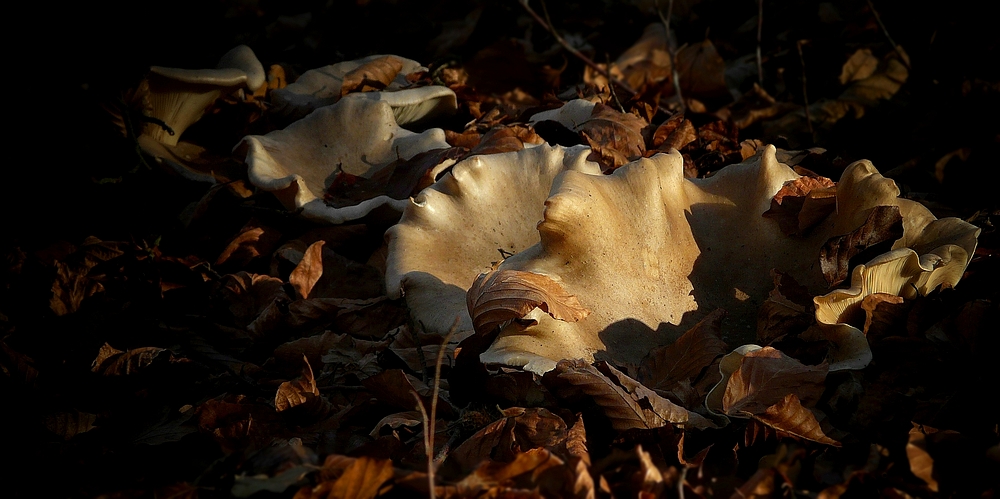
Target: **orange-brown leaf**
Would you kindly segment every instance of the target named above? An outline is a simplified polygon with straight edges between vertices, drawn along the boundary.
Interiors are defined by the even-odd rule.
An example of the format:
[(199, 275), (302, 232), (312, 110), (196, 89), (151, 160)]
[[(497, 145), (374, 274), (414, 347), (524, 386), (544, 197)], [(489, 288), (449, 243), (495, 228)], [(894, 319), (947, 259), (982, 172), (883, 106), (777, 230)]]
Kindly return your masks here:
[(581, 124), (578, 130), (593, 146), (598, 144), (601, 148), (613, 150), (628, 160), (643, 156), (646, 150), (645, 145), (644, 131), (649, 125), (646, 121), (633, 114), (620, 112), (611, 107), (598, 103), (594, 108), (589, 119)]
[(123, 351), (118, 350), (105, 343), (101, 348), (92, 365), (91, 371), (107, 376), (130, 375), (148, 367), (165, 352), (169, 358), (173, 357), (166, 349), (154, 347), (145, 347)]
[(327, 498), (332, 499), (373, 499), (378, 495), (383, 485), (393, 477), (393, 470), (392, 461), (387, 459), (383, 460), (364, 457), (358, 458), (345, 469), (343, 473), (334, 483)]
[(729, 379), (723, 398), (723, 410), (730, 416), (748, 417), (765, 413), (769, 407), (782, 401), (787, 393), (795, 394), (802, 403), (813, 404), (818, 400), (825, 387), (824, 382), (829, 368), (825, 363), (817, 366), (807, 366), (771, 347), (765, 348), (746, 354), (742, 360), (740, 366)]
[(644, 358), (639, 368), (639, 380), (646, 386), (660, 390), (672, 390), (677, 383), (692, 380), (717, 357), (726, 353), (726, 344), (721, 338), (721, 322), (726, 313), (721, 309), (717, 309), (696, 324), (671, 345), (654, 349)]
[(754, 415), (755, 419), (776, 430), (781, 434), (786, 434), (828, 445), (840, 447), (840, 443), (830, 437), (824, 432), (818, 419), (812, 411), (802, 405), (798, 397), (793, 393), (789, 393), (779, 402), (767, 408), (763, 413)]
[(656, 130), (653, 135), (652, 144), (654, 148), (664, 151), (668, 151), (672, 148), (680, 150), (685, 146), (697, 139), (697, 133), (691, 121), (684, 118), (684, 114), (678, 113), (662, 123)]
[(902, 219), (897, 206), (876, 206), (862, 225), (850, 233), (830, 238), (820, 250), (820, 267), (828, 283), (834, 286), (844, 281), (848, 276), (851, 268), (858, 263), (866, 262), (875, 256), (889, 250), (895, 241), (903, 236), (903, 228)]
[(304, 366), (302, 370), (302, 374), (300, 378), (290, 381), (283, 382), (279, 387), (275, 396), (275, 409), (280, 413), (301, 405), (309, 404), (311, 401), (320, 397), (320, 393), (315, 381), (313, 372), (307, 357), (303, 355)]
[(576, 297), (566, 292), (560, 284), (545, 275), (515, 270), (499, 270), (480, 275), (473, 284), (467, 295), (467, 304), (476, 332), (488, 332), (504, 322), (521, 318), (537, 306), (555, 319), (571, 322), (580, 321), (592, 312), (581, 305)]
[(387, 87), (402, 69), (402, 60), (392, 56), (386, 56), (371, 61), (362, 65), (345, 75), (341, 90), (341, 96), (354, 92), (378, 91)]
[(787, 235), (801, 235), (820, 222), (834, 210), (836, 203), (836, 183), (825, 177), (802, 176), (796, 179), (787, 181), (772, 199), (770, 209), (762, 215), (773, 219), (778, 223), (781, 230)]
[(295, 290), (299, 298), (304, 299), (308, 298), (317, 281), (323, 276), (323, 266), (322, 249), (325, 241), (320, 240), (313, 243), (307, 248), (298, 264), (289, 276), (289, 281)]
[(861, 306), (866, 315), (863, 331), (871, 341), (880, 337), (892, 329), (892, 326), (905, 319), (905, 314), (907, 307), (904, 306), (904, 298), (897, 295), (885, 293), (875, 293), (865, 297), (862, 301)]

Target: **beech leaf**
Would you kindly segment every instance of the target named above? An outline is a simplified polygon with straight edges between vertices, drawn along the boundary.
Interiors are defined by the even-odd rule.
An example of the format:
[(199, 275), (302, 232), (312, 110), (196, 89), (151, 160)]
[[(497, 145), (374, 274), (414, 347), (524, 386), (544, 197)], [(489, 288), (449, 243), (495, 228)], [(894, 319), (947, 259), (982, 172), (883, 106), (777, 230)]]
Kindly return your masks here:
[(866, 262), (875, 256), (890, 250), (895, 240), (903, 237), (903, 225), (898, 206), (876, 206), (862, 225), (848, 234), (830, 238), (820, 250), (820, 267), (829, 285), (834, 286), (846, 280), (854, 264)]
[(154, 347), (145, 347), (124, 351), (118, 350), (105, 343), (101, 348), (92, 364), (92, 372), (99, 373), (106, 376), (117, 376), (134, 374), (150, 365), (165, 352), (172, 360), (172, 356), (166, 349)]
[(62, 437), (63, 439), (68, 440), (81, 433), (89, 431), (95, 427), (94, 423), (98, 417), (95, 414), (72, 410), (51, 415), (45, 418), (45, 426), (51, 432)]
[(612, 151), (616, 154), (629, 160), (642, 156), (645, 152), (645, 146), (644, 131), (649, 125), (646, 121), (630, 113), (623, 113), (603, 104), (597, 104), (592, 111), (590, 118), (579, 126), (578, 131), (593, 147)]
[(280, 413), (296, 409), (296, 414), (303, 414), (315, 420), (329, 413), (331, 408), (329, 403), (320, 393), (310, 364), (307, 356), (303, 355), (304, 364), (301, 376), (295, 380), (283, 382), (279, 387), (276, 393), (274, 402), (276, 411)]
[(556, 368), (543, 376), (543, 384), (559, 396), (563, 398), (575, 399), (583, 395), (591, 398), (611, 422), (613, 428), (620, 431), (635, 428), (658, 428), (672, 423), (694, 428), (704, 428), (715, 427), (712, 423), (703, 417), (684, 408), (676, 405), (637, 382), (603, 361), (591, 365), (581, 360), (563, 360), (558, 363)]
[(722, 405), (724, 411), (728, 416), (749, 417), (765, 413), (769, 407), (782, 401), (787, 393), (795, 394), (802, 403), (811, 404), (817, 402), (825, 387), (824, 382), (828, 369), (826, 363), (815, 366), (808, 366), (772, 347), (765, 347), (745, 354), (738, 368), (729, 379), (723, 396)]
[(840, 447), (840, 443), (828, 436), (823, 430), (819, 421), (813, 411), (803, 406), (797, 396), (793, 393), (788, 393), (781, 401), (767, 408), (763, 413), (755, 414), (753, 418), (774, 429), (780, 434), (787, 434), (824, 444)]
[(304, 299), (308, 298), (312, 290), (315, 285), (323, 275), (323, 264), (322, 251), (325, 241), (320, 240), (313, 243), (307, 248), (298, 264), (289, 276), (289, 281), (295, 290), (298, 297)]
[(391, 460), (373, 459), (365, 456), (358, 458), (345, 469), (343, 473), (334, 483), (328, 498), (333, 499), (372, 499), (378, 495), (383, 485), (393, 477), (393, 468)]
[(534, 308), (538, 307), (557, 320), (576, 322), (590, 314), (590, 310), (582, 306), (574, 295), (568, 294), (559, 283), (544, 275), (530, 272), (510, 270), (500, 270), (480, 275), (469, 290), (467, 296), (467, 304), (476, 331), (482, 333), (489, 332), (502, 323), (523, 317)]
[(349, 72), (344, 77), (340, 93), (341, 97), (352, 92), (378, 91), (387, 87), (402, 69), (404, 63), (400, 59), (392, 56), (386, 56), (368, 62)]
[(826, 177), (816, 176), (803, 176), (796, 179), (787, 181), (772, 199), (770, 209), (762, 215), (775, 220), (778, 224), (781, 231), (787, 235), (802, 235), (829, 215), (836, 208), (836, 183)]
[(700, 374), (705, 367), (710, 365), (715, 358), (726, 353), (726, 344), (721, 338), (721, 322), (726, 313), (721, 308), (711, 313), (686, 332), (671, 345), (654, 349), (643, 360), (639, 368), (639, 380), (646, 386), (660, 390), (672, 390), (674, 385), (686, 381), (691, 381)]

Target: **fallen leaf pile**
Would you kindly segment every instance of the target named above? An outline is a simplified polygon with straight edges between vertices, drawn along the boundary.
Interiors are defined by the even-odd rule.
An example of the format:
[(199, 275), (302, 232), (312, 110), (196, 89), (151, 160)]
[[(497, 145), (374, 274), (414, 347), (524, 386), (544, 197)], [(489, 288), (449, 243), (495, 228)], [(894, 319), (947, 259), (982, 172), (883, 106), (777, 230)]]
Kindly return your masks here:
[[(10, 176), (10, 226), (0, 244), (0, 378), (8, 491), (21, 496), (374, 498), (379, 497), (993, 497), (1000, 456), (996, 387), (998, 242), (993, 223), (1000, 211), (985, 172), (1000, 154), (994, 132), (973, 123), (994, 119), (1000, 84), (992, 68), (997, 45), (976, 38), (988, 16), (955, 8), (939, 20), (886, 2), (730, 6), (711, 1), (669, 2), (391, 2), (374, 0), (313, 6), (307, 13), (258, 2), (235, 1), (206, 13), (221, 31), (170, 16), (106, 27), (124, 43), (150, 40), (141, 70), (104, 59), (54, 97), (78, 111), (47, 114), (43, 134), (60, 127), (81, 129)], [(549, 202), (524, 215), (513, 203), (489, 206), (450, 227), (420, 226), (416, 234), (446, 234), (462, 252), (482, 242), (489, 254), (466, 283), (433, 282), (425, 275), (386, 288), (395, 264), (389, 254), (404, 207), (432, 196), (476, 197), (467, 187), (514, 157), (537, 157), (538, 177), (489, 187), (499, 192), (548, 191), (571, 175), (605, 176), (633, 162), (676, 150), (685, 178), (707, 178), (769, 147), (801, 177), (783, 185), (760, 214), (786, 237), (801, 241), (837, 210), (838, 177), (854, 159), (871, 158), (910, 200), (920, 201), (938, 218), (959, 216), (979, 229), (978, 247), (955, 288), (885, 293), (869, 282), (833, 325), (816, 320), (817, 295), (776, 267), (772, 291), (736, 297), (757, 314), (738, 339), (725, 309), (712, 310), (631, 365), (566, 358), (544, 373), (480, 361), (503, 325), (583, 321), (600, 309), (569, 292), (559, 276), (496, 267), (533, 244), (509, 234), (534, 230)], [(897, 206), (875, 206), (859, 224), (826, 240), (811, 261), (829, 292), (845, 289), (872, 259), (891, 250), (910, 224)], [(469, 317), (420, 316), (407, 300), (467, 302)], [(527, 229), (498, 226), (484, 235), (465, 230), (495, 214), (532, 218)], [(166, 74), (223, 80), (218, 88), (203, 83), (166, 97)], [(79, 36), (91, 57), (121, 57), (98, 39)], [(458, 267), (458, 257), (445, 248), (429, 255), (428, 267)], [(595, 209), (584, 216), (616, 223), (620, 213)], [(337, 146), (342, 137), (365, 137), (372, 145)], [(48, 220), (27, 217), (44, 207), (63, 214)], [(212, 40), (174, 42), (186, 30)], [(917, 251), (921, 266), (948, 263)], [(49, 163), (72, 165), (48, 174)], [(96, 11), (95, 24), (115, 17)], [(614, 263), (619, 254), (593, 256)]]

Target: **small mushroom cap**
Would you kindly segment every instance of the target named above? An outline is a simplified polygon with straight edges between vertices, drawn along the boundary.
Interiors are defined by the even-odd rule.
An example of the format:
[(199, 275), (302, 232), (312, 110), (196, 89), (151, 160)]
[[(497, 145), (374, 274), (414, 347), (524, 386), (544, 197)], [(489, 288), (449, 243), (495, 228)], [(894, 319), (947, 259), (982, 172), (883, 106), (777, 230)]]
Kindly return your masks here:
[(532, 115), (529, 121), (530, 124), (534, 125), (539, 122), (548, 120), (558, 122), (570, 130), (577, 131), (582, 124), (591, 118), (596, 103), (583, 99), (575, 99), (568, 102), (559, 108), (543, 111)]
[(400, 222), (387, 231), (388, 255), (386, 266), (386, 286), (389, 297), (404, 296), (414, 318), (429, 332), (447, 332), (459, 316), (461, 332), (473, 328), (466, 303), (466, 292), (479, 274), (490, 270), (493, 264), (503, 259), (501, 252), (517, 253), (537, 243), (539, 237), (535, 226), (542, 217), (544, 202), (557, 175), (567, 170), (595, 176), (600, 173), (599, 165), (585, 160), (590, 149), (580, 146), (569, 148), (544, 144), (514, 152), (474, 156), (455, 164), (451, 172), (413, 198), (406, 208)]
[(350, 207), (336, 208), (327, 205), (323, 200), (326, 190), (340, 172), (367, 177), (399, 158), (408, 159), (421, 152), (448, 147), (442, 129), (431, 129), (418, 134), (398, 127), (388, 104), (381, 101), (348, 95), (336, 104), (322, 108), (282, 130), (274, 131), (262, 136), (247, 136), (236, 148), (237, 154), (245, 155), (250, 180), (254, 185), (274, 193), (290, 209), (302, 208), (306, 217), (335, 224), (362, 217), (378, 206), (387, 205), (402, 210), (407, 201), (380, 196)]
[[(305, 72), (293, 83), (282, 89), (276, 90), (271, 94), (275, 112), (289, 120), (299, 119), (316, 109), (335, 103), (341, 98), (341, 90), (345, 76), (352, 71), (367, 63), (385, 57), (385, 55), (375, 55), (355, 60), (342, 62)], [(363, 92), (371, 98), (383, 100), (393, 108), (397, 123), (401, 125), (416, 124), (434, 117), (454, 113), (457, 109), (457, 102), (454, 92), (444, 86), (434, 86), (404, 89), (408, 84), (406, 74), (427, 69), (414, 60), (394, 56), (402, 62), (402, 69), (383, 92)]]
[(265, 82), (265, 75), (262, 65), (248, 46), (241, 45), (224, 54), (217, 69), (182, 69), (153, 66), (147, 79), (149, 86), (150, 115), (162, 121), (172, 129), (172, 133), (155, 124), (147, 124), (143, 133), (156, 141), (169, 146), (176, 145), (184, 131), (202, 117), (206, 109), (210, 106), (224, 93), (230, 92), (242, 86), (255, 90)]

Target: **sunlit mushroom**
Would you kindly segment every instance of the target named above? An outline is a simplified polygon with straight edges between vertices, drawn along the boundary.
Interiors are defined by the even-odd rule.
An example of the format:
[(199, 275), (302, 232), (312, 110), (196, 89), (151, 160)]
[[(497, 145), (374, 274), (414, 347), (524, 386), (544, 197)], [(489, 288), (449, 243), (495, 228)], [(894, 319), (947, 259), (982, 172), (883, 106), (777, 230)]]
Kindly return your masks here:
[[(289, 121), (296, 120), (319, 108), (333, 104), (341, 98), (341, 90), (346, 75), (367, 63), (386, 57), (382, 55), (375, 55), (351, 61), (346, 61), (307, 71), (293, 83), (272, 93), (272, 101), (275, 105), (274, 112)], [(454, 113), (458, 107), (455, 93), (447, 87), (436, 85), (404, 89), (408, 84), (405, 75), (426, 69), (416, 61), (391, 55), (400, 62), (402, 68), (383, 91), (362, 93), (368, 98), (385, 102), (392, 108), (397, 124), (414, 126), (438, 116)]]
[(542, 145), (515, 152), (471, 157), (458, 163), (442, 179), (413, 198), (406, 208), (401, 221), (386, 233), (389, 251), (386, 274), (386, 288), (390, 297), (404, 296), (414, 319), (428, 331), (445, 333), (459, 318), (459, 331), (472, 331), (472, 324), (466, 305), (466, 292), (477, 276), (508, 255), (520, 252), (539, 241), (535, 226), (539, 221), (554, 178), (565, 170), (587, 175), (600, 174), (597, 163), (585, 161), (590, 149), (580, 146), (570, 148)]
[(251, 182), (259, 188), (273, 192), (289, 210), (301, 209), (304, 217), (331, 223), (341, 223), (363, 217), (379, 206), (388, 205), (401, 212), (408, 202), (380, 195), (352, 206), (334, 207), (324, 202), (324, 196), (335, 178), (342, 173), (367, 178), (397, 159), (409, 159), (422, 152), (449, 147), (441, 129), (430, 129), (418, 134), (401, 128), (396, 122), (391, 108), (387, 103), (352, 93), (335, 104), (321, 108), (284, 129), (261, 136), (247, 136), (236, 148), (237, 154), (245, 157)]
[(208, 108), (221, 96), (243, 89), (253, 92), (266, 83), (266, 76), (263, 67), (250, 48), (241, 44), (223, 55), (215, 69), (182, 69), (153, 66), (147, 78), (149, 116), (159, 122), (147, 123), (138, 138), (139, 145), (149, 154), (161, 162), (165, 163), (183, 176), (196, 180), (214, 182), (215, 178), (211, 173), (192, 166), (204, 152), (203, 148), (180, 140), (185, 130), (200, 119)]
[[(782, 184), (799, 176), (775, 159), (775, 149), (769, 146), (753, 159), (723, 169), (708, 179), (684, 179), (682, 158), (676, 152), (636, 161), (605, 177), (568, 172), (557, 178), (545, 205), (544, 220), (538, 224), (540, 243), (505, 260), (499, 268), (546, 275), (593, 313), (576, 322), (558, 320), (538, 308), (502, 327), (495, 343), (480, 358), (485, 362), (516, 366), (538, 372), (548, 371), (562, 358), (605, 358), (626, 364), (638, 362), (653, 346), (665, 344), (707, 313), (721, 307), (729, 312), (729, 340), (748, 344), (758, 306), (772, 285), (771, 268), (781, 269), (818, 295), (826, 288), (817, 256), (820, 248), (830, 237), (852, 231), (877, 204), (899, 204), (905, 232), (897, 245), (915, 245), (900, 252), (924, 252), (926, 261), (949, 262), (929, 270), (907, 270), (906, 279), (927, 285), (925, 291), (941, 283), (953, 283), (956, 269), (964, 269), (975, 244), (976, 228), (959, 221), (937, 220), (919, 205), (895, 198), (898, 192), (892, 182), (877, 175), (866, 161), (851, 166), (844, 174), (842, 193), (838, 190), (839, 210), (804, 237), (785, 236), (774, 221), (761, 216)], [(816, 312), (821, 323), (828, 316)]]

